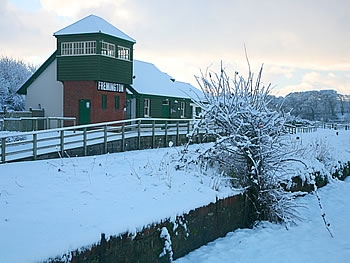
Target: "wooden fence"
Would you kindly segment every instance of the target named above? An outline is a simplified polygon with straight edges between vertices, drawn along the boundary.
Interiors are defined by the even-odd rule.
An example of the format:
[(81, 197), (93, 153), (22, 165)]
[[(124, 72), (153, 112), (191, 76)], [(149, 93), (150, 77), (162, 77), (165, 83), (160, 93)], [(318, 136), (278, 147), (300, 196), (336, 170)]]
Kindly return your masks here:
[(50, 153), (55, 153), (63, 157), (67, 149), (82, 149), (82, 155), (88, 155), (88, 147), (97, 144), (102, 145), (102, 153), (108, 153), (108, 143), (115, 141), (120, 141), (120, 151), (126, 151), (126, 140), (129, 138), (136, 140), (136, 149), (141, 149), (141, 137), (150, 137), (150, 148), (156, 147), (156, 136), (162, 136), (163, 144), (167, 145), (170, 137), (172, 138), (172, 142), (175, 146), (180, 144), (180, 136), (187, 136), (193, 129), (193, 119), (165, 119), (141, 118), (139, 119), (125, 120), (60, 128), (38, 131), (15, 133), (11, 133), (1, 138), (1, 156), (0, 160), (2, 163), (11, 161), (29, 159), (34, 160), (38, 159), (38, 156)]
[[(111, 152), (142, 149), (160, 147), (166, 147), (170, 140), (176, 146), (181, 145), (183, 141), (188, 139), (187, 135), (193, 132), (195, 119), (167, 119), (145, 118), (126, 120), (67, 127), (36, 131), (27, 132), (9, 133), (0, 137), (0, 162), (2, 163), (19, 160), (36, 160), (45, 155), (49, 158), (54, 158), (51, 156), (64, 156), (69, 151), (76, 156), (84, 156), (94, 154), (100, 154)], [(350, 125), (334, 124), (324, 124), (316, 126), (301, 127), (290, 125), (285, 125), (286, 131), (290, 133), (313, 132), (320, 128), (343, 129), (348, 130)], [(204, 138), (212, 140), (218, 132), (207, 127), (200, 129), (195, 131), (197, 142), (202, 142)], [(98, 151), (87, 151), (95, 145), (98, 145)], [(155, 139), (162, 140), (162, 145), (157, 144)], [(142, 145), (146, 137), (147, 139), (147, 145)], [(133, 147), (130, 147), (130, 138), (132, 138)], [(72, 149), (80, 149), (75, 151)]]

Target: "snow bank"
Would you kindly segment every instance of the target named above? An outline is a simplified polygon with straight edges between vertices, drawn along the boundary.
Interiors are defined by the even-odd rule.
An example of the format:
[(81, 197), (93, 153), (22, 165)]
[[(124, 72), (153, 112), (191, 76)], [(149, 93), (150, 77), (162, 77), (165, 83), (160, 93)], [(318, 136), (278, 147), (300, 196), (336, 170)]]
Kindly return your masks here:
[[(99, 241), (102, 232), (108, 236), (126, 232), (135, 232), (144, 226), (161, 220), (188, 212), (192, 209), (215, 202), (216, 198), (223, 198), (234, 194), (233, 190), (223, 184), (216, 192), (211, 186), (218, 187), (217, 178), (202, 176), (196, 170), (176, 171), (171, 167), (171, 155), (179, 155), (176, 148), (160, 149), (137, 151), (78, 158), (54, 159), (42, 161), (0, 164), (0, 262), (18, 263), (44, 260)], [(251, 262), (258, 254), (263, 260), (275, 255), (289, 259), (291, 254), (296, 258), (300, 257), (298, 250), (309, 254), (311, 259), (319, 252), (325, 251), (335, 256), (338, 251), (349, 257), (349, 245), (345, 225), (349, 220), (349, 209), (345, 208), (349, 201), (349, 179), (345, 183), (333, 182), (320, 192), (327, 212), (332, 211), (329, 217), (334, 228), (335, 238), (329, 239), (328, 234), (320, 223), (321, 218), (313, 196), (308, 196), (305, 200), (310, 208), (304, 212), (306, 220), (298, 227), (294, 227), (285, 232), (281, 226), (264, 224), (253, 230), (241, 230), (229, 235), (229, 239), (232, 235), (231, 248), (219, 242), (208, 247), (218, 247), (228, 252), (240, 262)], [(350, 131), (339, 131), (337, 136), (334, 130), (321, 130), (316, 133), (291, 135), (291, 140), (298, 140), (293, 136), (299, 136), (298, 143), (308, 146), (316, 138), (327, 142), (331, 159), (327, 159), (327, 165), (334, 167), (340, 163), (350, 161)], [(222, 260), (220, 255), (216, 251), (216, 261), (210, 255), (206, 261), (204, 255), (195, 256), (195, 262), (229, 262)], [(283, 247), (282, 252), (277, 252), (278, 246)], [(239, 260), (246, 256), (248, 261)]]

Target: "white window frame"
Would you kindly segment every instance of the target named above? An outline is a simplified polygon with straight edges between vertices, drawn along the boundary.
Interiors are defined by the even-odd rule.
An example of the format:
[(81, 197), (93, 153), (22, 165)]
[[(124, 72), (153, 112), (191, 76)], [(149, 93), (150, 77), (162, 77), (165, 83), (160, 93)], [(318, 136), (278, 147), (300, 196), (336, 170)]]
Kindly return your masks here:
[(81, 55), (85, 54), (85, 47), (84, 42), (73, 42), (73, 54), (76, 55)]
[(105, 56), (114, 57), (115, 57), (115, 45), (111, 43), (103, 41), (101, 43), (101, 54)]
[(150, 117), (150, 100), (149, 98), (145, 98), (144, 101), (144, 117)]
[(61, 56), (66, 56), (83, 55), (87, 55), (96, 54), (96, 41), (80, 41), (78, 42), (62, 42), (61, 45)]
[(73, 55), (73, 43), (71, 42), (62, 42), (61, 45), (61, 55), (64, 56), (69, 56)]
[(126, 47), (120, 46), (118, 46), (118, 54), (117, 58), (122, 60), (126, 60), (130, 61), (130, 49)]
[(85, 44), (85, 54), (89, 55), (92, 54), (96, 54), (96, 41), (88, 41), (84, 42)]
[(181, 118), (184, 118), (185, 116), (185, 102), (184, 101), (180, 101), (180, 114)]

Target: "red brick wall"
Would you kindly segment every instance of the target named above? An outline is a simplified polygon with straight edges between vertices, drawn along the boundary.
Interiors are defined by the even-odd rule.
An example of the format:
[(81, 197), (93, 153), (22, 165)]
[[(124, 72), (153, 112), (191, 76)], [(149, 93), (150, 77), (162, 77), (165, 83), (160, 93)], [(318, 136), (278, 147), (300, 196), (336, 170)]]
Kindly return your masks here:
[[(119, 120), (125, 119), (124, 107), (126, 104), (126, 93), (121, 93), (97, 90), (97, 81), (64, 81), (64, 117), (76, 117), (79, 124), (79, 99), (89, 99), (91, 102), (91, 123)], [(102, 94), (107, 95), (107, 109), (102, 109)], [(115, 96), (119, 96), (119, 109), (115, 109)]]

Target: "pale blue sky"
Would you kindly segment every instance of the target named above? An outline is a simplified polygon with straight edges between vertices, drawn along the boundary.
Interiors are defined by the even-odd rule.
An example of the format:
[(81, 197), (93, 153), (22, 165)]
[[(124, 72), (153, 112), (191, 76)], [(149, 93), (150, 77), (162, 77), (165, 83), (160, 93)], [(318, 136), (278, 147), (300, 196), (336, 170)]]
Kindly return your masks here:
[(40, 0), (7, 0), (11, 3), (17, 7), (25, 10), (34, 12), (39, 10), (41, 7)]
[(271, 83), (281, 95), (294, 91), (314, 89), (335, 89), (344, 94), (350, 94), (350, 30), (350, 1), (346, 0), (220, 0), (213, 1), (207, 0), (80, 0), (0, 0), (0, 29), (2, 33), (0, 37), (0, 55), (10, 56), (38, 64), (42, 63), (57, 48), (53, 33), (74, 22), (90, 14), (95, 14), (105, 19), (136, 40), (134, 55), (136, 59), (147, 61), (152, 63), (178, 80), (189, 82), (196, 85), (193, 75), (197, 75), (208, 67), (217, 72), (221, 59), (228, 72), (239, 71), (243, 76), (248, 72), (244, 49), (246, 45), (253, 72), (257, 72), (264, 63), (263, 79), (266, 84)]

